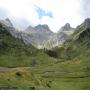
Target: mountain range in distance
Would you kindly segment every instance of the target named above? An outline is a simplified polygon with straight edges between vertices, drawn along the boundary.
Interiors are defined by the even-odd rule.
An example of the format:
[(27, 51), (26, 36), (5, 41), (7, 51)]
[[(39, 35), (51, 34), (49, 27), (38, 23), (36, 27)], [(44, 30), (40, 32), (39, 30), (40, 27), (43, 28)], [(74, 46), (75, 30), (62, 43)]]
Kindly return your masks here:
[(17, 30), (14, 26), (9, 19), (1, 20), (0, 23), (0, 86), (11, 87), (16, 87), (20, 90), (69, 90), (90, 90), (90, 20), (88, 17), (83, 23), (75, 28), (72, 28), (68, 23), (60, 29), (57, 33), (53, 33), (49, 28), (48, 25), (39, 25), (34, 27), (30, 26), (25, 30), (23, 31)]
[(71, 37), (71, 35), (81, 27), (87, 28), (88, 27), (89, 29), (90, 25), (90, 18), (88, 18), (80, 25), (75, 28), (72, 28), (69, 23), (67, 23), (62, 27), (61, 27), (57, 33), (52, 32), (49, 27), (48, 25), (44, 24), (45, 25), (40, 25), (40, 24), (34, 27), (30, 26), (28, 26), (25, 30), (21, 31), (15, 28), (11, 21), (10, 22), (9, 18), (4, 19), (6, 20), (0, 20), (0, 24), (1, 23), (6, 27), (7, 27), (12, 36), (14, 36), (14, 37), (22, 39), (25, 43), (25, 44), (29, 44), (27, 45), (31, 44), (35, 47), (39, 49), (44, 49), (42, 48), (50, 49), (54, 47), (62, 45), (63, 43)]

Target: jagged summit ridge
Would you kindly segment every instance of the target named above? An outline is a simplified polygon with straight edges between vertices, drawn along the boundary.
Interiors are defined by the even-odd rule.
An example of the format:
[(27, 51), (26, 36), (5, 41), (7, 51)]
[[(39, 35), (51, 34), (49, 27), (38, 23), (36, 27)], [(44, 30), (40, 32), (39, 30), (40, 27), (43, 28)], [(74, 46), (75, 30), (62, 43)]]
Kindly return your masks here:
[(7, 18), (3, 20), (0, 20), (0, 24), (1, 23), (9, 27), (13, 27), (13, 25), (9, 18)]
[(64, 26), (59, 29), (59, 32), (66, 31), (70, 31), (74, 30), (74, 27), (73, 29), (69, 23), (66, 23)]
[(84, 20), (82, 24), (81, 22), (81, 24), (77, 26), (75, 30), (77, 31), (81, 30), (81, 31), (86, 29), (89, 28), (90, 28), (90, 18), (88, 18)]
[[(26, 39), (27, 43), (33, 43), (31, 44), (38, 48), (42, 48), (45, 41), (47, 41), (51, 35), (52, 36), (54, 34), (50, 29), (48, 26), (48, 25), (45, 24), (43, 25), (40, 24), (34, 27), (30, 26), (25, 30), (26, 33), (22, 36), (26, 37), (23, 39)], [(29, 35), (24, 35), (27, 34)]]
[(76, 28), (72, 28), (69, 23), (67, 23), (62, 27), (61, 28), (59, 31), (60, 32), (54, 33), (50, 30), (50, 29), (48, 25), (44, 24), (42, 24), (44, 25), (40, 24), (34, 27), (30, 26), (29, 26), (23, 31), (19, 31), (14, 28), (11, 22), (7, 17), (5, 20), (1, 20), (0, 23), (4, 23), (2, 24), (7, 26), (9, 31), (12, 35), (13, 36), (17, 38), (19, 38), (23, 39), (23, 41), (27, 44), (31, 44), (37, 48), (48, 48), (46, 47), (51, 48), (57, 46), (61, 44), (67, 40), (67, 39), (71, 37), (71, 36), (74, 32), (75, 31), (82, 30), (88, 28), (90, 28), (90, 18), (85, 19), (85, 21), (75, 29)]
[(49, 25), (44, 24), (42, 25), (40, 24), (34, 27), (35, 30), (42, 30), (42, 29), (46, 30), (50, 30), (51, 29), (47, 26)]
[(65, 26), (62, 27), (66, 30), (70, 30), (71, 28), (70, 24), (68, 23), (66, 23)]
[(90, 28), (90, 18), (86, 18), (88, 19), (85, 19), (84, 23), (83, 23), (85, 27)]

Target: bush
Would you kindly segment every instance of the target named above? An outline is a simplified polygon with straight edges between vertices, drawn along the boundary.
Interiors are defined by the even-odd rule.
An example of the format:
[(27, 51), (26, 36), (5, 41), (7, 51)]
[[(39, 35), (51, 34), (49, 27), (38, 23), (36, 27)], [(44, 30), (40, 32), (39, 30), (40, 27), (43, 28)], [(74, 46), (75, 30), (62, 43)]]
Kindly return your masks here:
[(16, 76), (17, 76), (21, 77), (22, 75), (20, 72), (16, 72)]
[(58, 56), (56, 52), (55, 51), (47, 50), (46, 53), (51, 57), (57, 58)]

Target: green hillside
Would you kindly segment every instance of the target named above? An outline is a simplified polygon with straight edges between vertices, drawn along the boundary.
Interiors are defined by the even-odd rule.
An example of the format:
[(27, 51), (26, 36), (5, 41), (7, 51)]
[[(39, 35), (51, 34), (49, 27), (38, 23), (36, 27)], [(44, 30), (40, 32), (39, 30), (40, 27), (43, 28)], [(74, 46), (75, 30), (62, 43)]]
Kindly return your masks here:
[(24, 41), (17, 38), (15, 38), (10, 34), (11, 33), (7, 31), (10, 31), (7, 29), (10, 29), (6, 27), (1, 24), (0, 25), (0, 66), (14, 67), (19, 66), (19, 67), (22, 66), (32, 66), (40, 64), (44, 64), (49, 63), (54, 61), (54, 59), (50, 57), (46, 54), (42, 51), (44, 50), (38, 50), (34, 47), (31, 45), (25, 45), (25, 43), (23, 42)]
[(81, 58), (82, 59), (86, 57), (86, 58), (90, 58), (89, 56), (90, 52), (90, 28), (88, 28), (84, 30), (83, 29), (79, 31), (77, 31), (72, 35), (70, 39), (67, 40), (64, 44), (59, 47), (61, 48), (55, 47), (57, 48), (52, 49), (52, 52), (55, 52), (57, 54), (57, 58), (65, 60), (71, 60), (75, 58)]
[(80, 30), (80, 31), (74, 33), (69, 40), (66, 41), (62, 46), (54, 48), (51, 50), (39, 50), (35, 48), (31, 45), (30, 46), (26, 45), (25, 45), (23, 41), (17, 38), (12, 37), (10, 33), (8, 32), (7, 28), (3, 27), (0, 23), (0, 67), (0, 87), (14, 87), (18, 88), (15, 90), (90, 90), (90, 28)]
[[(41, 66), (37, 68), (34, 68), (35, 72), (38, 72), (34, 74), (42, 76), (42, 81), (45, 85), (46, 84), (45, 90), (90, 90), (90, 29), (88, 28), (86, 29), (81, 32), (81, 31), (76, 34), (75, 33), (77, 32), (74, 33), (72, 38), (64, 43), (60, 48), (57, 47), (53, 49), (48, 51), (48, 52), (52, 51), (50, 52), (56, 53), (57, 56), (55, 57), (59, 60), (57, 62), (50, 64), (49, 64), (45, 66)], [(51, 55), (50, 53), (49, 55)]]

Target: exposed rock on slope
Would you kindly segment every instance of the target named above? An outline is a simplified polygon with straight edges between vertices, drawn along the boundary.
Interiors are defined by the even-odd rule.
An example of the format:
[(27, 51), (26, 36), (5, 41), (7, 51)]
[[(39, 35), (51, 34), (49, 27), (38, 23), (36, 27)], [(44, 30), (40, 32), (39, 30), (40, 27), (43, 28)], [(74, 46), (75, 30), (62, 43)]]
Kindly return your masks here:
[(40, 48), (38, 49), (43, 48), (49, 48), (47, 49), (54, 47), (55, 47), (61, 44), (67, 39), (68, 39), (70, 35), (74, 32), (74, 30), (70, 25), (69, 23), (65, 24), (65, 26), (64, 26), (60, 29), (58, 33), (53, 33), (48, 26), (49, 25), (43, 24), (45, 25), (39, 25), (34, 27), (30, 26), (25, 30), (23, 31), (16, 30), (10, 20), (8, 18), (4, 20), (1, 20), (0, 22), (1, 24), (2, 22), (3, 26), (7, 27), (12, 36), (16, 37), (17, 38), (21, 39), (27, 44), (31, 44), (37, 48)]
[(45, 40), (46, 42), (49, 38), (51, 36), (54, 34), (49, 28), (48, 25), (40, 25), (33, 27), (29, 26), (25, 31), (25, 32), (27, 35), (26, 34), (24, 39), (26, 39), (27, 43), (32, 43), (35, 47), (40, 48), (42, 48)]

